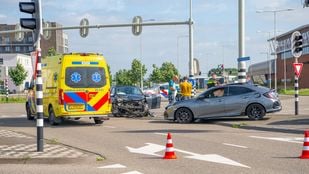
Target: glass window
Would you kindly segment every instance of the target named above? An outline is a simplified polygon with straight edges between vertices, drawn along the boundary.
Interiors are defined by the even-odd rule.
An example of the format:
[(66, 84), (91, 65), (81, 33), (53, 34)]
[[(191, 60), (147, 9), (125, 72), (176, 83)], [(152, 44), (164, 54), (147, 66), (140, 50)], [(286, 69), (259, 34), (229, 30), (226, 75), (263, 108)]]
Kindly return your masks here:
[(227, 91), (226, 88), (222, 87), (218, 88), (217, 88), (206, 92), (203, 97), (206, 98), (212, 98), (221, 97), (225, 96), (227, 92), (225, 91)]
[(122, 87), (117, 87), (116, 89), (116, 93), (119, 94), (125, 94), (142, 95), (142, 94), (141, 90), (137, 87), (129, 86), (124, 86)]
[(28, 50), (29, 48), (29, 51), (33, 51), (33, 46), (29, 46)]
[(33, 38), (32, 37), (28, 37), (28, 42), (33, 42)]
[(10, 47), (8, 46), (6, 46), (5, 49), (6, 52), (9, 52), (10, 51)]
[(0, 65), (3, 65), (3, 58), (0, 58)]
[(66, 85), (73, 88), (92, 88), (90, 87), (96, 88), (105, 86), (106, 83), (105, 72), (104, 68), (94, 67), (68, 67), (67, 69), (66, 67), (65, 81)]
[(229, 93), (230, 97), (232, 95), (239, 95), (249, 93), (254, 91), (250, 89), (245, 87), (235, 86), (230, 86), (229, 89)]
[(9, 37), (5, 37), (5, 43), (9, 43), (10, 42), (10, 38)]
[(18, 46), (16, 46), (15, 49), (16, 52), (20, 52), (20, 47)]

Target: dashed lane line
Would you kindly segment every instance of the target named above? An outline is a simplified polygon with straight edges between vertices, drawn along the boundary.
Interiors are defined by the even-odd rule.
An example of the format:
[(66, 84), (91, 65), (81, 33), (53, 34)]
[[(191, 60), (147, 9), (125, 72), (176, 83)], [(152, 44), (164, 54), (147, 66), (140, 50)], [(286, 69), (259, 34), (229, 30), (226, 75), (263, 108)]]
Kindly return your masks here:
[(126, 166), (119, 164), (112, 164), (114, 165), (110, 165), (98, 167), (98, 168), (103, 169), (115, 169), (126, 168)]
[(238, 145), (226, 143), (222, 143), (223, 145), (235, 147), (242, 148), (246, 149), (247, 148), (249, 147)]
[(144, 174), (137, 171), (129, 171), (131, 172), (121, 173), (124, 174)]

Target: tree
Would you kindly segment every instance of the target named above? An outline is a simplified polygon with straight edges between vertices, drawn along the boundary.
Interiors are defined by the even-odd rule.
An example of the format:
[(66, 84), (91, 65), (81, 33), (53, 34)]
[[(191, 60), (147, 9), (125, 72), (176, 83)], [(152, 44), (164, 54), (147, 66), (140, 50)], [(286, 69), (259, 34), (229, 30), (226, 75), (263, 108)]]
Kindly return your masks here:
[(173, 75), (178, 75), (178, 71), (174, 65), (170, 62), (165, 62), (163, 63), (162, 64), (160, 68), (159, 68), (154, 65), (153, 66), (154, 69), (153, 70), (152, 74), (150, 74), (150, 78), (152, 81), (157, 83), (162, 82), (167, 82), (172, 79)]
[(162, 79), (160, 69), (159, 67), (158, 67), (154, 64), (152, 65), (153, 69), (152, 73), (151, 73), (149, 78), (151, 82), (158, 83), (163, 82), (161, 81)]
[(120, 71), (116, 72), (116, 84), (119, 85), (133, 85), (133, 84), (130, 77), (131, 75), (129, 74), (131, 74), (130, 70), (122, 69), (123, 70), (118, 70)]
[(56, 50), (52, 47), (48, 49), (48, 56), (53, 56), (57, 55), (57, 54)]
[[(145, 73), (146, 75), (147, 70), (144, 64), (141, 64), (141, 61), (140, 61), (136, 59), (135, 58), (132, 62), (131, 67), (131, 72), (130, 70), (131, 74), (130, 73), (131, 77), (131, 80), (133, 84), (137, 84), (140, 83), (141, 77), (142, 79), (144, 79), (144, 77)], [(141, 73), (141, 65), (142, 67), (142, 73)], [(141, 76), (141, 74), (142, 74), (142, 77)]]
[(27, 77), (27, 73), (24, 68), (21, 64), (17, 63), (17, 66), (14, 68), (10, 68), (8, 74), (9, 72), (9, 75), (15, 85), (16, 86), (20, 86), (26, 78)]
[(107, 63), (107, 69), (110, 80), (110, 85), (112, 85), (112, 75), (110, 69), (110, 67)]
[(237, 76), (238, 72), (238, 69), (236, 68), (227, 68), (223, 69), (219, 67), (215, 68), (212, 68), (210, 71), (209, 69), (208, 76), (211, 76), (212, 73), (214, 73), (218, 76), (222, 76), (223, 72), (224, 69), (225, 74)]

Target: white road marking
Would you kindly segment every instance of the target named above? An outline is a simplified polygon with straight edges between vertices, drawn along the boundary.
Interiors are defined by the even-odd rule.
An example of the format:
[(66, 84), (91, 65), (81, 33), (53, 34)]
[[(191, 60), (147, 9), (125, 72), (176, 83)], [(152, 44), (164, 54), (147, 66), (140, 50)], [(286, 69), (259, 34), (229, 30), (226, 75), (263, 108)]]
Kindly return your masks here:
[(110, 128), (113, 129), (117, 127), (112, 126), (104, 126), (106, 125), (102, 126), (106, 128)]
[(22, 118), (27, 116), (25, 115), (13, 115), (7, 116), (9, 115), (0, 115), (0, 118)]
[(200, 160), (212, 162), (224, 164), (236, 166), (248, 168), (251, 168), (248, 166), (244, 165), (237, 162), (224, 157), (216, 154), (209, 154), (205, 155), (200, 155), (185, 157), (188, 158)]
[(238, 145), (226, 143), (223, 143), (223, 145), (235, 147), (243, 148), (247, 148), (249, 147)]
[(122, 168), (126, 168), (126, 166), (119, 164), (112, 164), (114, 165), (110, 165), (98, 167), (98, 168), (105, 169), (115, 169)]
[(124, 174), (144, 174), (137, 171), (129, 171), (131, 172), (121, 173)]
[(167, 136), (167, 133), (163, 133), (155, 132), (154, 134)]
[(159, 152), (165, 149), (165, 147), (160, 145), (149, 143), (145, 143), (148, 145), (138, 148), (133, 148), (126, 146), (126, 148), (130, 151), (128, 152), (134, 153), (143, 154), (155, 156), (161, 156), (157, 154), (154, 154), (158, 152)]
[[(250, 167), (237, 162), (224, 157), (216, 154), (206, 154), (204, 155), (191, 152), (175, 148), (174, 150), (177, 152), (183, 153), (191, 156), (185, 156), (185, 158), (200, 160), (205, 161), (218, 163), (236, 166), (248, 168), (250, 168)], [(150, 143), (144, 143), (147, 145), (139, 148), (132, 148), (127, 146), (126, 148), (132, 153), (136, 153), (141, 154), (156, 156), (162, 156), (155, 153), (165, 150), (166, 147), (161, 145)]]
[(281, 141), (286, 142), (297, 143), (302, 144), (304, 139), (305, 138), (295, 137), (290, 138), (288, 137), (284, 138), (276, 137), (269, 137), (253, 136), (248, 136), (252, 138), (263, 139), (270, 140)]

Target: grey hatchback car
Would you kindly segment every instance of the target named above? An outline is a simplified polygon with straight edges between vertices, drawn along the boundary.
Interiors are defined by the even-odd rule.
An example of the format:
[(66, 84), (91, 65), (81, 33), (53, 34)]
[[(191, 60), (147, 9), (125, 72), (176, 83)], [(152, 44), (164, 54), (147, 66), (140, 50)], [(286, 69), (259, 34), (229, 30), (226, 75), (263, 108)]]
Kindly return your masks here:
[(226, 85), (214, 87), (207, 90), (199, 95), (195, 98), (188, 100), (179, 101), (174, 103), (170, 105), (165, 108), (164, 116), (166, 120), (172, 120), (177, 121), (180, 123), (187, 123), (192, 122), (197, 119), (204, 119), (208, 118), (221, 117), (240, 116), (247, 115), (250, 119), (255, 120), (259, 120), (263, 118), (266, 113), (276, 112), (282, 109), (280, 101), (278, 95), (275, 91), (268, 88), (256, 85), (248, 84), (230, 84)]

